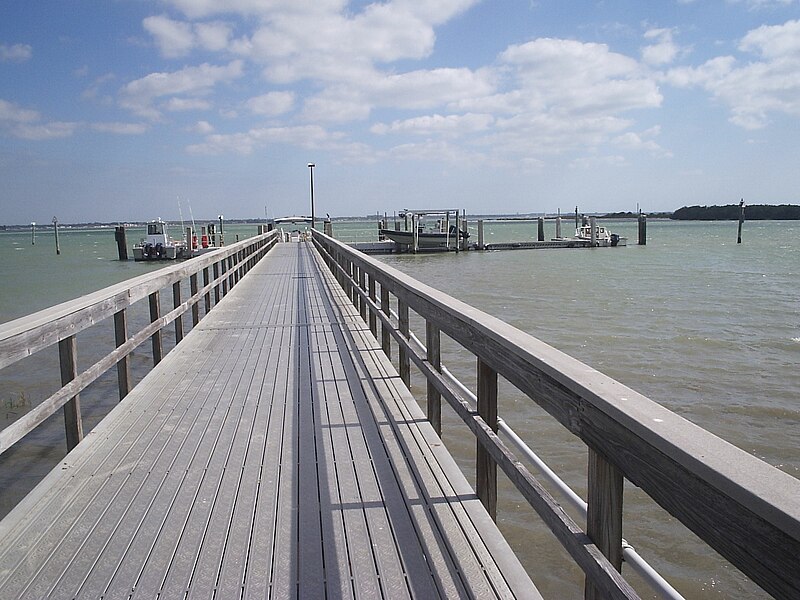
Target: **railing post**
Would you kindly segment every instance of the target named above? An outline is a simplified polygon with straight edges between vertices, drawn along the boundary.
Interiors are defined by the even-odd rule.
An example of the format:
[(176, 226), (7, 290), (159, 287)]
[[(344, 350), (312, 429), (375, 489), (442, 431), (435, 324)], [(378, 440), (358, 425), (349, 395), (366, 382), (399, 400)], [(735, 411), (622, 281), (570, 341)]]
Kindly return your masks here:
[[(125, 355), (117, 364), (117, 368), (119, 395), (121, 401), (130, 391), (131, 387), (131, 375), (129, 357)], [(123, 309), (114, 314), (115, 339), (116, 347), (123, 345), (128, 340), (127, 327), (127, 310)]]
[[(154, 366), (158, 364), (163, 359), (163, 351), (162, 330), (160, 329), (151, 335), (152, 350)], [(154, 322), (160, 318), (160, 291), (155, 291), (149, 295), (149, 303), (150, 319), (151, 323)]]
[[(432, 368), (441, 373), (440, 344), (440, 330), (430, 321), (426, 321), (426, 339), (427, 359)], [(434, 429), (437, 435), (441, 436), (441, 395), (431, 381), (427, 382), (427, 417)]]
[(220, 274), (222, 278), (222, 297), (226, 296), (228, 292), (228, 279), (226, 275), (227, 269), (227, 263), (229, 259), (225, 258), (220, 261), (220, 266), (221, 272)]
[[(367, 316), (367, 303), (365, 298), (360, 294), (358, 298), (359, 304), (359, 308), (362, 319), (366, 323), (368, 319)], [(367, 292), (366, 277), (365, 271), (363, 267), (359, 267), (359, 286), (362, 292)]]
[(373, 275), (371, 273), (369, 276), (369, 286), (368, 284), (369, 297), (372, 302), (369, 308), (369, 327), (374, 337), (377, 338), (377, 319), (374, 308), (374, 304), (376, 300), (376, 283)]
[[(67, 450), (71, 451), (83, 438), (83, 434), (79, 394), (69, 400), (63, 407)], [(62, 386), (66, 385), (77, 377), (77, 347), (75, 335), (59, 341), (59, 357)]]
[[(181, 303), (181, 282), (177, 281), (172, 285), (173, 293), (173, 308), (178, 308)], [(183, 322), (182, 315), (175, 318), (174, 325), (175, 330), (176, 344), (180, 342), (183, 338)]]
[[(211, 308), (210, 291), (207, 291), (204, 297), (204, 302), (205, 314), (208, 314)], [(205, 289), (209, 284), (209, 270), (206, 266), (203, 270), (203, 285)]]
[(213, 277), (215, 282), (214, 291), (214, 305), (218, 304), (220, 300), (220, 286), (218, 282), (219, 275), (220, 275), (219, 271), (220, 263), (215, 261), (212, 266), (213, 272)]
[[(498, 379), (497, 372), (478, 358), (477, 363), (477, 407), (479, 415), (493, 431), (497, 432), (497, 421)], [(476, 491), (479, 498), (492, 518), (496, 521), (497, 491), (497, 465), (478, 440), (476, 451)]]
[[(602, 552), (617, 571), (621, 571), (622, 561), (622, 520), (623, 498), (623, 475), (621, 471), (595, 450), (588, 448), (587, 534), (597, 547)], [(600, 600), (602, 596), (598, 589), (587, 579), (585, 585), (585, 600)]]
[[(402, 344), (398, 344), (399, 368), (401, 379), (410, 390), (411, 386), (410, 377), (410, 359), (407, 351)], [(409, 339), (409, 309), (407, 304), (398, 298), (398, 320), (399, 330), (401, 334), (405, 339)]]
[[(199, 299), (194, 299), (192, 306), (192, 321), (193, 327), (198, 325), (200, 318), (200, 313)], [(197, 294), (199, 289), (198, 284), (198, 275), (199, 274), (195, 273), (190, 276), (190, 285), (191, 295), (193, 299)]]
[[(381, 332), (381, 338), (382, 348), (387, 358), (391, 359), (391, 333), (388, 325), (382, 323)], [(389, 295), (388, 289), (382, 284), (380, 293), (381, 297), (381, 310), (388, 320), (391, 317)]]

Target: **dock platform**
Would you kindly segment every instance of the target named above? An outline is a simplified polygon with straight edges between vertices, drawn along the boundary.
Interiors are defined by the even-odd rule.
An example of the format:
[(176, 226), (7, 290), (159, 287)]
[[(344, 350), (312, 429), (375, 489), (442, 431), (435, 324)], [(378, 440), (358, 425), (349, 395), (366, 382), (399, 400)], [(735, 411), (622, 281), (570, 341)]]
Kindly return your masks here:
[(363, 321), (309, 243), (286, 243), (277, 245), (0, 524), (0, 598), (432, 598), (493, 597), (540, 598), (539, 593)]

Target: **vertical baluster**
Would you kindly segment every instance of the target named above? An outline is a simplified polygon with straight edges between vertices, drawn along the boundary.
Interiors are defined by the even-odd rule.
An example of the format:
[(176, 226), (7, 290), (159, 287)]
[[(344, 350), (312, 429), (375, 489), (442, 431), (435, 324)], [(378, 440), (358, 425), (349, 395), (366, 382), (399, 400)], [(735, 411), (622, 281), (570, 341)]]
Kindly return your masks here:
[[(183, 320), (182, 316), (178, 316), (174, 321), (175, 335), (176, 338), (175, 343), (179, 343), (183, 338)], [(181, 282), (178, 281), (173, 284), (173, 308), (178, 308), (181, 304)]]
[(220, 274), (220, 262), (214, 262), (212, 266), (213, 272), (213, 277), (215, 282), (214, 291), (214, 305), (218, 304), (220, 300), (220, 286), (218, 281)]
[[(617, 571), (621, 571), (622, 559), (622, 520), (623, 498), (623, 475), (620, 470), (590, 447), (588, 453), (587, 531), (589, 537)], [(585, 599), (590, 600), (600, 600), (602, 594), (587, 580), (585, 584)]]
[[(367, 321), (367, 304), (366, 299), (363, 295), (359, 295), (358, 300), (361, 317), (366, 323)], [(359, 269), (359, 286), (362, 292), (367, 293), (366, 277), (366, 273), (362, 265)]]
[[(129, 355), (122, 358), (117, 364), (117, 368), (119, 395), (120, 401), (130, 392), (131, 386), (131, 376)], [(127, 327), (127, 310), (123, 309), (114, 314), (115, 338), (116, 348), (122, 345), (128, 340)]]
[[(204, 297), (204, 301), (205, 315), (210, 311), (211, 307), (210, 291), (207, 291)], [(205, 289), (209, 284), (209, 268), (205, 267), (203, 270), (203, 285)]]
[[(70, 452), (83, 438), (82, 422), (79, 395), (75, 395), (63, 406), (67, 449)], [(75, 335), (59, 341), (59, 357), (62, 386), (67, 384), (77, 377), (77, 347)]]
[[(497, 430), (497, 415), (498, 384), (497, 372), (478, 358), (477, 365), (477, 392), (478, 414), (496, 433)], [(479, 441), (476, 452), (476, 491), (479, 498), (492, 518), (496, 520), (497, 492), (497, 465)]]
[[(440, 330), (430, 321), (426, 321), (426, 337), (427, 359), (430, 365), (437, 371), (441, 372), (440, 346)], [(441, 436), (441, 395), (431, 381), (427, 382), (427, 417), (437, 434)]]
[[(381, 336), (382, 348), (388, 359), (391, 359), (391, 336), (389, 326), (384, 323), (381, 328)], [(381, 310), (387, 318), (391, 318), (390, 310), (389, 291), (382, 283), (381, 288)]]
[[(160, 327), (156, 332), (152, 334), (151, 338), (154, 366), (158, 364), (163, 358), (163, 350), (162, 331)], [(149, 301), (150, 319), (151, 323), (160, 319), (160, 291), (155, 291), (149, 295)]]
[(200, 318), (200, 312), (199, 299), (194, 298), (198, 293), (199, 288), (198, 283), (198, 275), (199, 274), (195, 273), (190, 276), (190, 283), (191, 295), (193, 299), (192, 310), (192, 321), (193, 327), (198, 325)]
[[(410, 359), (406, 350), (403, 345), (399, 345), (399, 367), (401, 379), (410, 390), (411, 386), (410, 373)], [(409, 309), (407, 304), (398, 298), (398, 323), (400, 332), (405, 339), (409, 339)]]
[(369, 293), (369, 297), (372, 302), (369, 307), (369, 327), (374, 337), (377, 338), (377, 318), (375, 313), (374, 304), (376, 300), (376, 283), (372, 273), (369, 276), (369, 284), (368, 289)]

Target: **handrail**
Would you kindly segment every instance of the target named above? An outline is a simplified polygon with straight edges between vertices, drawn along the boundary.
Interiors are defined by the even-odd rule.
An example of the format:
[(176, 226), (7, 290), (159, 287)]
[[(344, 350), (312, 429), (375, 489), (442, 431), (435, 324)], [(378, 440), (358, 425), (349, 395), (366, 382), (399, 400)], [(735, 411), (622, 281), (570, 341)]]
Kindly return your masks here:
[[(333, 272), (364, 315), (381, 323), (384, 350), (390, 337), (398, 341), (401, 375), (406, 361), (412, 360), (433, 386), (459, 413), (491, 456), (537, 510), (536, 502), (547, 504), (546, 492), (537, 499), (528, 493), (536, 487), (525, 467), (508, 455), (502, 441), (493, 434), (497, 422), (485, 423), (434, 365), (435, 361), (410, 344), (406, 316), (409, 308), (426, 320), (426, 329), (438, 336), (440, 331), (476, 356), (488, 378), (478, 384), (479, 413), (482, 395), (491, 399), (491, 375), (501, 376), (542, 407), (587, 445), (589, 452), (588, 536), (618, 570), (622, 555), (622, 482), (627, 478), (770, 594), (779, 597), (800, 596), (800, 574), (796, 561), (800, 551), (800, 481), (706, 431), (633, 390), (502, 321), (422, 283), (315, 230), (313, 240)], [(562, 541), (556, 528), (569, 525), (561, 517), (539, 513)], [(592, 586), (605, 585), (581, 564), (587, 574), (587, 597), (596, 597)], [(488, 484), (479, 484), (478, 496), (491, 507), (491, 476)], [(390, 317), (389, 293), (396, 299), (401, 322), (396, 324)], [(381, 294), (379, 304), (375, 296), (378, 286)], [(597, 560), (601, 572), (607, 565)], [(567, 548), (576, 560), (575, 549)]]
[[(168, 325), (175, 322), (176, 344), (183, 338), (183, 314), (192, 311), (192, 325), (197, 325), (201, 317), (198, 305), (203, 301), (206, 314), (278, 241), (278, 231), (272, 231), (221, 248), (172, 266), (160, 269), (0, 325), (0, 370), (52, 345), (58, 344), (61, 368), (62, 386), (38, 405), (0, 432), (0, 455), (10, 448), (60, 408), (64, 407), (68, 450), (72, 449), (83, 437), (79, 394), (112, 367), (117, 365), (120, 400), (128, 393), (132, 386), (128, 357), (139, 345), (151, 339), (153, 343), (153, 360), (156, 365), (163, 355), (161, 332)], [(81, 373), (77, 372), (76, 334), (114, 316), (116, 348)], [(127, 330), (127, 309), (136, 302), (146, 298), (150, 299), (150, 323), (131, 336)], [(173, 310), (164, 315), (160, 314), (160, 291), (172, 286)], [(189, 278), (191, 296), (184, 301), (181, 297), (181, 282)], [(199, 282), (201, 274), (203, 278), (202, 287)]]
[[(508, 439), (512, 447), (516, 449), (525, 459), (534, 465), (542, 477), (555, 487), (565, 500), (585, 519), (587, 515), (587, 502), (563, 481), (523, 440), (503, 418), (498, 417), (497, 421), (498, 431)], [(623, 558), (639, 576), (643, 578), (660, 597), (665, 600), (683, 600), (683, 596), (668, 582), (623, 538), (622, 543)], [(460, 389), (473, 407), (477, 405), (477, 396), (462, 383), (447, 367), (442, 364), (441, 369), (442, 375), (452, 384)], [(427, 354), (427, 348), (417, 336), (412, 332), (408, 338), (416, 346), (421, 354)], [(391, 316), (397, 320), (397, 314), (391, 310)]]

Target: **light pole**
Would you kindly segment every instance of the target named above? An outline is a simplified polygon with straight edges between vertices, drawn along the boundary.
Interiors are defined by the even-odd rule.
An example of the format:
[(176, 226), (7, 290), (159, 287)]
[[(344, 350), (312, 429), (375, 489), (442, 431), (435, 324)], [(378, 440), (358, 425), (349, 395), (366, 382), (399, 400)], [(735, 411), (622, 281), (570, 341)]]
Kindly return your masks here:
[(310, 184), (311, 206), (311, 220), (312, 230), (316, 229), (315, 228), (315, 216), (314, 197), (313, 170), (316, 164), (312, 163), (307, 163), (310, 171)]

